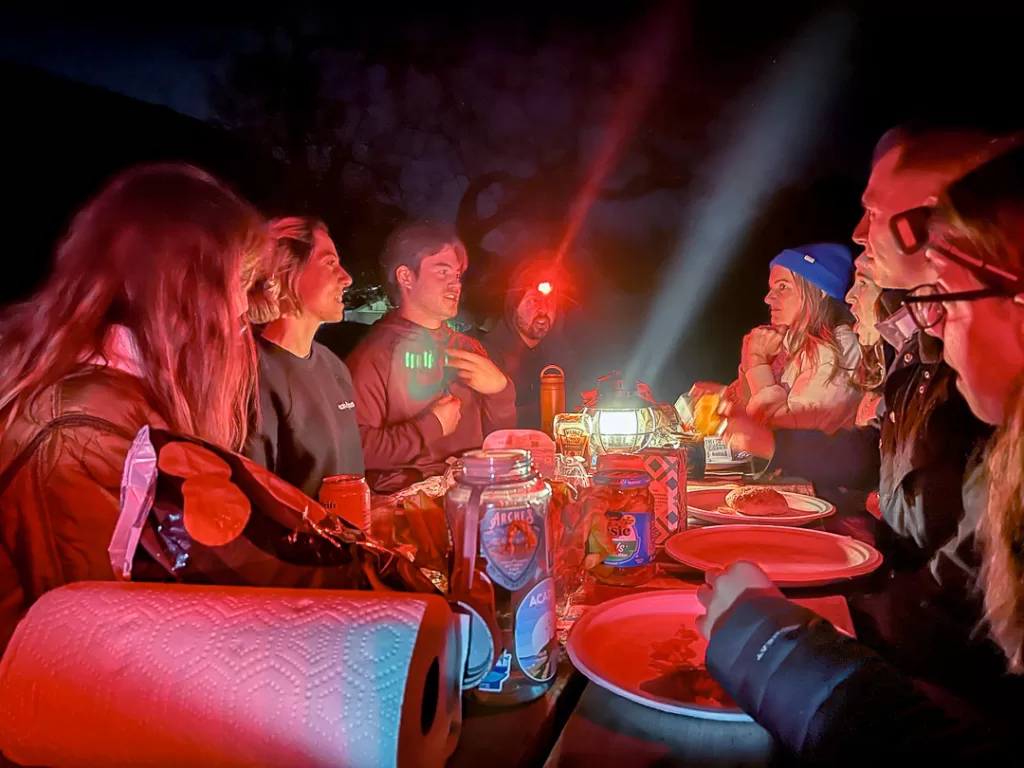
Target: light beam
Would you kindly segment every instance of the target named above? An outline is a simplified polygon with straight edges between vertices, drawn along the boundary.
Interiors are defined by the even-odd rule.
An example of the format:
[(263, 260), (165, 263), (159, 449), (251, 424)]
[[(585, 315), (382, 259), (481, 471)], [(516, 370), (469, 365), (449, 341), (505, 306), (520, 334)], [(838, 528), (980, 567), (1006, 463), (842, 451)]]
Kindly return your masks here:
[(707, 193), (692, 202), (676, 252), (664, 270), (658, 294), (650, 309), (631, 364), (626, 368), (629, 379), (655, 382), (683, 334), (701, 312), (708, 297), (734, 258), (749, 228), (772, 195), (790, 181), (809, 158), (826, 123), (830, 92), (836, 86), (855, 26), (855, 17), (842, 9), (818, 16), (803, 32), (790, 49), (746, 95), (744, 105), (712, 163)]

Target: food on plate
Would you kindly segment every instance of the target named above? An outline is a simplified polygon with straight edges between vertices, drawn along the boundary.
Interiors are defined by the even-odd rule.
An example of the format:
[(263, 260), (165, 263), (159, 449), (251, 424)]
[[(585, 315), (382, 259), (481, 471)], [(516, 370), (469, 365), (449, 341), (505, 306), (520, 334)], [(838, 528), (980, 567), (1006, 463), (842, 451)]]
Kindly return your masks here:
[(725, 502), (728, 507), (743, 515), (752, 516), (765, 516), (772, 517), (790, 515), (791, 511), (785, 498), (781, 493), (772, 488), (764, 486), (750, 486), (735, 489), (727, 494)]
[(641, 690), (659, 698), (680, 703), (726, 708), (738, 708), (738, 706), (706, 669), (678, 669), (639, 684)]
[(641, 690), (663, 699), (679, 702), (727, 708), (736, 708), (736, 704), (711, 676), (702, 664), (703, 642), (695, 628), (682, 626), (673, 637), (663, 641), (651, 642), (648, 667), (662, 674), (641, 684)]

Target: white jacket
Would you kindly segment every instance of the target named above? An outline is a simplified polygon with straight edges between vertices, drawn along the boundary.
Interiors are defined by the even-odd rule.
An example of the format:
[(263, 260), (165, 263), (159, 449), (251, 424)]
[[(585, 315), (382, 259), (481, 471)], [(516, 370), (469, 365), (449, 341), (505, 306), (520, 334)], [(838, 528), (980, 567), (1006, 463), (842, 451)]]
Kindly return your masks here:
[[(855, 425), (862, 394), (851, 382), (850, 378), (860, 359), (861, 350), (856, 335), (850, 327), (843, 325), (835, 328), (835, 335), (843, 354), (841, 360), (825, 345), (818, 345), (816, 364), (812, 354), (798, 358), (784, 353), (780, 365), (758, 365), (740, 373), (740, 378), (734, 386), (739, 400), (744, 403), (747, 414), (772, 428), (811, 429), (829, 433)], [(783, 346), (788, 350), (788, 336)]]

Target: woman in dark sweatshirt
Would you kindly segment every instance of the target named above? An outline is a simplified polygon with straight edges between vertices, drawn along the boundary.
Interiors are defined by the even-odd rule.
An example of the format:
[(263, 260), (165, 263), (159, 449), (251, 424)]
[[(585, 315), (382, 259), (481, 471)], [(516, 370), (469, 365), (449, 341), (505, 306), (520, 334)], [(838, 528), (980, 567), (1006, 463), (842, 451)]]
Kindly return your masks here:
[[(326, 348), (312, 339), (321, 324), (340, 322), (344, 316), (344, 292), (353, 281), (343, 267), (324, 223), (308, 217), (286, 217), (270, 222), (270, 237), (276, 242), (280, 316), (260, 327), (257, 339), (259, 356), (260, 420), (248, 443), (245, 454), (315, 499), (324, 476), (365, 473), (351, 376), (346, 365)], [(250, 319), (257, 323), (266, 297), (250, 293)]]

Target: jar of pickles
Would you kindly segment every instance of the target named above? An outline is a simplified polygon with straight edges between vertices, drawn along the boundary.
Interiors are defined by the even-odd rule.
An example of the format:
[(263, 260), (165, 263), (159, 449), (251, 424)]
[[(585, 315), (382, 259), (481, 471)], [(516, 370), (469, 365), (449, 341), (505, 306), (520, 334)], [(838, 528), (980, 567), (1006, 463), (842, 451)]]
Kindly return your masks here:
[(654, 513), (654, 501), (650, 488), (650, 477), (646, 472), (630, 470), (608, 470), (595, 474), (593, 487), (588, 489), (586, 501), (589, 505), (598, 505), (594, 512), (594, 525), (604, 525), (615, 550), (591, 571), (598, 582), (614, 586), (638, 586), (651, 580), (655, 576)]

